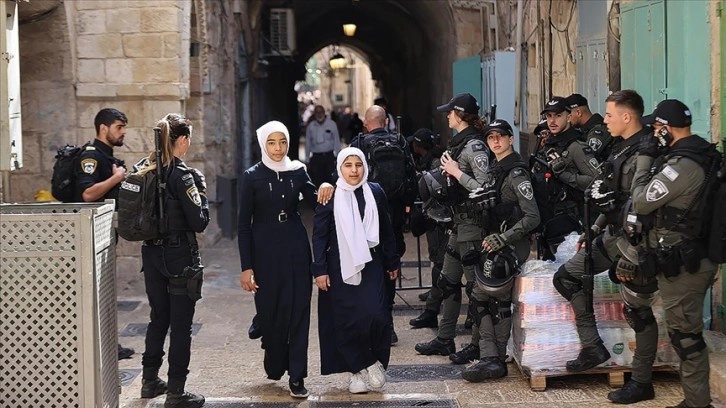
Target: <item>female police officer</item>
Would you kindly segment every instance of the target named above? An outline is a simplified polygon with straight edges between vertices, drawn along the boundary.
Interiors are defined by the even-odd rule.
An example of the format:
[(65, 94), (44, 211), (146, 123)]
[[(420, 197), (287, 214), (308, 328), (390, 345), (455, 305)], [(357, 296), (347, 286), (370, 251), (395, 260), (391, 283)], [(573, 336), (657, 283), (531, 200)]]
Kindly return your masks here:
[(485, 133), (488, 146), (496, 158), (489, 171), (489, 179), (484, 189), (487, 193), (480, 195), (483, 209), (487, 214), (486, 230), (491, 234), (484, 238), (482, 248), (487, 254), (483, 265), (475, 267), (476, 286), (473, 292), (473, 301), (476, 305), (476, 316), (471, 348), (478, 349), (480, 360), (463, 371), (462, 376), (466, 381), (476, 382), (505, 376), (507, 372), (505, 363), (506, 349), (511, 329), (511, 302), (514, 278), (519, 271), (519, 267), (529, 255), (529, 233), (540, 224), (540, 218), (532, 187), (528, 166), (513, 148), (513, 135), (511, 126), (504, 120), (498, 119), (489, 124)]
[(443, 309), (437, 337), (428, 342), (416, 344), (415, 350), (424, 355), (450, 355), (455, 352), (454, 337), (462, 297), (461, 292), (461, 283), (462, 275), (466, 277), (467, 282), (474, 282), (474, 265), (463, 260), (473, 254), (476, 259), (482, 241), (481, 212), (468, 198), (469, 193), (481, 187), (485, 180), (489, 162), (489, 151), (481, 136), (486, 126), (478, 115), (479, 105), (471, 94), (465, 93), (454, 96), (450, 102), (437, 108), (441, 112), (447, 112), (449, 127), (459, 132), (450, 141), (448, 149), (441, 158), (442, 168), (452, 179), (452, 187), (460, 198), (452, 207), (455, 227), (449, 238), (442, 273), (437, 284), (444, 294)]
[(184, 391), (190, 358), (191, 326), (197, 300), (201, 298), (202, 268), (195, 234), (203, 231), (209, 223), (209, 215), (204, 176), (198, 170), (188, 167), (182, 160), (190, 146), (192, 134), (191, 122), (180, 114), (169, 113), (156, 124), (161, 130), (160, 142), (162, 171), (167, 181), (165, 208), (167, 215), (167, 231), (162, 239), (144, 242), (142, 249), (142, 258), (146, 289), (151, 311), (142, 361), (143, 373), (142, 398), (150, 398), (167, 392), (166, 384), (157, 377), (164, 354), (163, 346), (167, 332), (171, 328), (168, 362), (168, 393), (165, 404), (165, 408), (196, 408), (204, 405), (205, 397)]

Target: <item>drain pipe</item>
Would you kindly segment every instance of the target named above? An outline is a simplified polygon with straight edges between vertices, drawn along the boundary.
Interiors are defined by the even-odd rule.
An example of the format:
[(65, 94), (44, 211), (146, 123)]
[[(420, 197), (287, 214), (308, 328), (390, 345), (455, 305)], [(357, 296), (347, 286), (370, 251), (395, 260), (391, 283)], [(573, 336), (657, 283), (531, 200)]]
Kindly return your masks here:
[(514, 122), (521, 130), (523, 127), (521, 123), (521, 109), (522, 69), (522, 47), (523, 25), (523, 0), (517, 0), (517, 15), (516, 40), (515, 83), (515, 111)]

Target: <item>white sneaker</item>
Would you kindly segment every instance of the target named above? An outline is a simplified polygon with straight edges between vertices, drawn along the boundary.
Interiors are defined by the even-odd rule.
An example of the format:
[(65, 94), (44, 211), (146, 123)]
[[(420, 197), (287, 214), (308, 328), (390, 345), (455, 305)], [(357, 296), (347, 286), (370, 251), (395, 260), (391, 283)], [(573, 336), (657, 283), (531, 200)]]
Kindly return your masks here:
[(368, 392), (368, 388), (364, 379), (366, 375), (366, 370), (361, 370), (360, 372), (351, 374), (349, 382), (349, 392), (355, 394), (365, 393)]
[(377, 361), (373, 364), (367, 368), (368, 376), (368, 382), (371, 387), (376, 389), (380, 388), (384, 386), (386, 382), (386, 377), (385, 370), (380, 362)]

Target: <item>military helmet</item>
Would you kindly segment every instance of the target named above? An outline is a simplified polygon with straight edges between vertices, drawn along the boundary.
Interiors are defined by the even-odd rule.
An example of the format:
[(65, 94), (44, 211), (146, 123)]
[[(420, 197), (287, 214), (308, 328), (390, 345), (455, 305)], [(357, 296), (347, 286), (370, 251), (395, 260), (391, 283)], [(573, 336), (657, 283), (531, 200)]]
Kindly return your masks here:
[(425, 203), (430, 198), (435, 200), (444, 206), (448, 206), (456, 204), (458, 195), (457, 185), (446, 179), (449, 177), (443, 173), (440, 169), (434, 169), (424, 173), (419, 181), (419, 195)]
[(514, 282), (514, 277), (519, 273), (519, 263), (511, 247), (506, 247), (496, 252), (483, 254), (480, 258), (480, 262), (475, 265), (475, 275), (478, 286), (488, 294), (499, 294), (511, 289)]

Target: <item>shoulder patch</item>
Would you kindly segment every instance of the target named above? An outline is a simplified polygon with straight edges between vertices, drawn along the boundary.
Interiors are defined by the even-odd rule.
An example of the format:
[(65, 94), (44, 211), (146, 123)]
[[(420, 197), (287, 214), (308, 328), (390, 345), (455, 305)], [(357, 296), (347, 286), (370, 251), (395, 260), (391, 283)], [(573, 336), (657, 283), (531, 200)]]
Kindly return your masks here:
[(599, 164), (596, 158), (590, 158), (588, 161), (588, 162), (592, 168), (597, 169), (599, 165)]
[(95, 171), (97, 167), (97, 160), (96, 160), (92, 158), (86, 158), (88, 159), (83, 159), (80, 164), (83, 172), (89, 174), (93, 174)]
[(528, 200), (532, 200), (533, 198), (533, 189), (532, 185), (530, 181), (525, 181), (520, 183), (517, 187), (518, 190), (523, 197)]
[(521, 168), (514, 168), (511, 173), (515, 177), (522, 175), (524, 172), (525, 171)]
[[(602, 141), (599, 139), (595, 137), (588, 139), (588, 145), (591, 149), (595, 151), (599, 150), (602, 146)], [(599, 132), (597, 131), (596, 131), (594, 132)]]
[(488, 159), (488, 155), (486, 154), (477, 154), (479, 155), (475, 156), (473, 162), (476, 167), (483, 172), (487, 171), (489, 166)]
[(193, 175), (189, 173), (182, 175), (181, 179), (184, 183), (185, 186), (190, 186), (194, 185), (194, 182)]
[(678, 178), (679, 174), (674, 168), (669, 165), (666, 165), (661, 171), (670, 181), (674, 181)]
[(482, 142), (478, 140), (474, 139), (471, 143), (472, 151), (475, 152), (482, 151), (486, 150), (485, 144)]
[(646, 202), (654, 202), (659, 200), (664, 197), (669, 193), (668, 189), (662, 181), (656, 179), (650, 182), (646, 191)]
[(96, 150), (95, 146), (93, 146), (89, 145), (88, 147), (87, 145), (85, 150), (91, 150), (95, 151)]
[(194, 185), (186, 189), (186, 193), (189, 199), (196, 205), (200, 207), (202, 206), (200, 195), (196, 186)]

